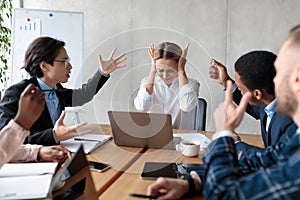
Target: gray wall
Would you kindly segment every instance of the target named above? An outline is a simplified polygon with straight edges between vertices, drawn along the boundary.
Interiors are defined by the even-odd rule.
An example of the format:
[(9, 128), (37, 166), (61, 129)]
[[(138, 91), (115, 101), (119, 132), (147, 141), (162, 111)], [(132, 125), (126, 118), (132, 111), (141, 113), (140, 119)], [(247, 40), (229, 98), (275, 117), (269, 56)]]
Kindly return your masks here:
[[(228, 66), (229, 73), (233, 76), (233, 65), (235, 60), (244, 53), (256, 49), (265, 49), (277, 53), (287, 34), (289, 29), (300, 22), (300, 1), (296, 0), (182, 0), (69, 0), (51, 1), (47, 0), (24, 0), (24, 8), (47, 9), (84, 12), (84, 49), (83, 80), (87, 80), (96, 70), (98, 63), (98, 52), (105, 57), (109, 55), (112, 48), (117, 47), (118, 53), (126, 52), (128, 59), (126, 68), (114, 72), (110, 80), (92, 102), (83, 106), (81, 120), (93, 123), (108, 123), (106, 111), (111, 110), (133, 110), (132, 100), (142, 78), (147, 75), (150, 67), (147, 49), (150, 43), (158, 44), (163, 41), (173, 41), (184, 47), (186, 43), (190, 41), (190, 47), (188, 55), (187, 73), (190, 78), (197, 79), (200, 83), (200, 96), (205, 98), (208, 103), (207, 130), (215, 130), (212, 113), (224, 97), (222, 87), (209, 79), (208, 74), (209, 61), (211, 57), (215, 58)], [(260, 133), (259, 123), (246, 115), (237, 132), (253, 133)]]

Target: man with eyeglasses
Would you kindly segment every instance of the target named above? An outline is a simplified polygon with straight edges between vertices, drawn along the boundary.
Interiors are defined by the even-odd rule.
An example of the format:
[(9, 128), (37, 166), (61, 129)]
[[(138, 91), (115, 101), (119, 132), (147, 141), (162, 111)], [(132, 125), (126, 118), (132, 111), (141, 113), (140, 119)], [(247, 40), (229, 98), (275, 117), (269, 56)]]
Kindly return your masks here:
[(77, 129), (87, 124), (85, 122), (78, 125), (70, 126), (65, 126), (63, 122), (65, 115), (64, 109), (67, 107), (80, 106), (90, 101), (98, 92), (110, 77), (110, 73), (119, 68), (126, 67), (123, 63), (126, 59), (125, 53), (113, 58), (116, 51), (116, 47), (112, 52), (108, 60), (103, 60), (99, 54), (99, 61), (100, 65), (93, 77), (89, 79), (87, 83), (82, 85), (81, 89), (67, 89), (62, 87), (61, 83), (66, 83), (69, 79), (72, 67), (69, 57), (65, 48), (65, 42), (49, 37), (40, 37), (31, 42), (25, 53), (24, 64), (23, 68), (27, 71), (31, 78), (22, 81), (10, 87), (6, 90), (0, 105), (0, 130), (16, 115), (18, 108), (18, 101), (23, 90), (31, 83), (39, 87), (45, 94), (45, 98), (46, 102), (43, 113), (33, 125), (30, 130), (30, 135), (25, 139), (25, 143), (48, 145), (52, 145), (57, 144), (61, 141), (71, 138), (78, 135), (89, 133), (91, 131), (78, 132)]

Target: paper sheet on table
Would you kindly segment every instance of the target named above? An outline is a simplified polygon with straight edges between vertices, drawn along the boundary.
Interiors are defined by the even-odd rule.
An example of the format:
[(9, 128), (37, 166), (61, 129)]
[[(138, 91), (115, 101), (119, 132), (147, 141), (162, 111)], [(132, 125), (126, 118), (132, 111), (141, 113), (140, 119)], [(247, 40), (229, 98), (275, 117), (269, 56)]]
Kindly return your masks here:
[(46, 198), (49, 192), (50, 187), (52, 179), (52, 174), (47, 175), (25, 176), (12, 177), (8, 177), (0, 178), (0, 199), (27, 199), (42, 198)]
[(8, 163), (4, 165), (3, 166), (0, 170), (0, 180), (2, 177), (21, 176), (42, 175), (45, 174), (54, 174), (56, 168), (58, 163), (54, 162), (44, 162), (40, 163)]
[[(83, 147), (85, 154), (89, 154), (90, 153), (97, 148), (105, 143), (113, 137), (111, 135), (97, 134), (85, 134), (87, 135), (79, 136), (75, 137), (61, 142), (60, 144), (70, 151), (72, 152), (76, 152), (81, 144), (83, 145)], [(73, 139), (78, 138), (83, 139), (80, 141), (76, 140)], [(81, 141), (84, 140), (86, 139), (87, 140), (96, 140), (94, 141)]]
[(185, 140), (196, 141), (200, 143), (201, 148), (207, 148), (207, 147), (211, 141), (211, 140), (204, 135), (199, 133), (177, 133), (175, 134), (174, 132), (173, 136), (176, 137), (180, 137), (180, 138)]
[(3, 166), (0, 170), (0, 199), (23, 199), (46, 198), (49, 192), (52, 180), (52, 177), (57, 167), (58, 163), (52, 162), (47, 162), (43, 163), (8, 163)]

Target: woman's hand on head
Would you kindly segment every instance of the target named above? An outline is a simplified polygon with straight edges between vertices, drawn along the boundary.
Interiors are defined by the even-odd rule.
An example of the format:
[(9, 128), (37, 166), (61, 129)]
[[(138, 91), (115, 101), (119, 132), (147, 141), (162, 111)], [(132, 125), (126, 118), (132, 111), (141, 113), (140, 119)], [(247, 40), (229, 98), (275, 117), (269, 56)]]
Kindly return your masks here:
[(149, 57), (150, 55), (151, 63), (151, 72), (156, 73), (155, 57), (155, 48), (154, 44), (150, 44), (148, 51)]
[(189, 44), (188, 42), (185, 48), (184, 48), (181, 55), (179, 59), (178, 66), (178, 72), (180, 73), (182, 73), (180, 72), (185, 73), (185, 70), (186, 58), (189, 46)]

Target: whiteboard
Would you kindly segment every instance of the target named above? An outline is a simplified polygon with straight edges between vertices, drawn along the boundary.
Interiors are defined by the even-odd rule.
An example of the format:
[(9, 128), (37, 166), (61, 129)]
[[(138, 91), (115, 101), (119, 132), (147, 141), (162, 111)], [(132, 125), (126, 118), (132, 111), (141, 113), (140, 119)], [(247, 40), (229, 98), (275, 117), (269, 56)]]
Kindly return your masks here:
[(12, 62), (10, 84), (14, 84), (19, 82), (23, 79), (31, 78), (24, 69), (19, 69), (23, 66), (23, 62), (26, 49), (32, 40), (41, 36), (49, 36), (62, 41), (66, 43), (65, 47), (69, 56), (71, 59), (71, 63), (73, 67), (71, 71), (71, 76), (68, 82), (62, 85), (71, 88), (79, 87), (82, 82), (83, 34), (83, 13), (79, 12), (70, 12), (47, 10), (25, 9), (19, 8), (13, 10), (12, 37), (11, 62)]

